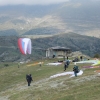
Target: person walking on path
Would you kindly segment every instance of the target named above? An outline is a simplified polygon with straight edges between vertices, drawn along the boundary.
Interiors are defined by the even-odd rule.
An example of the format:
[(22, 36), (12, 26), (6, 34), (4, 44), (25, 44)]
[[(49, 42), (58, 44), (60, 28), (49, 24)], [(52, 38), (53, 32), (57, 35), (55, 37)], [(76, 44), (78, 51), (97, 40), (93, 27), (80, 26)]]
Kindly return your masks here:
[(29, 85), (30, 87), (31, 81), (33, 81), (31, 74), (27, 74), (29, 75), (26, 75), (26, 79), (28, 83), (28, 87)]
[(70, 60), (68, 60), (64, 62), (64, 70), (65, 72), (66, 68), (68, 68), (70, 62), (68, 61)]

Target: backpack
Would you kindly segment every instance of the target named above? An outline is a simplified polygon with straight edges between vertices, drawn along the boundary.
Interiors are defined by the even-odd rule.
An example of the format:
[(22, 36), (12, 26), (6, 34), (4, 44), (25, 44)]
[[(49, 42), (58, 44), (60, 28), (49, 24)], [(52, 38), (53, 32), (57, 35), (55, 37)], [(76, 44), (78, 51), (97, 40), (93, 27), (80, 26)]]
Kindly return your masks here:
[(78, 66), (74, 66), (73, 71), (75, 71), (77, 74), (79, 71)]
[(70, 62), (69, 61), (68, 59), (66, 63), (68, 66)]
[(26, 79), (28, 82), (29, 76), (29, 75), (26, 75)]

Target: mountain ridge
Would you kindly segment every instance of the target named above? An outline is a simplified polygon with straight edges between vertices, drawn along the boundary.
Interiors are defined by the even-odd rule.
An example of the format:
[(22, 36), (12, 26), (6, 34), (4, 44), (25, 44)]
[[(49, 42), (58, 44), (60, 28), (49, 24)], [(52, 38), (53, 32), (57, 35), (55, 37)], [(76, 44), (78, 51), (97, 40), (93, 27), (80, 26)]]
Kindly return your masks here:
[[(56, 34), (60, 33), (73, 32), (80, 34), (87, 35), (91, 35), (92, 32), (92, 36), (96, 36), (95, 32), (96, 33), (98, 30), (97, 36), (97, 38), (100, 31), (100, 25), (99, 20), (100, 22), (99, 16), (100, 16), (99, 12), (100, 6), (99, 7), (100, 1), (95, 1), (91, 0), (87, 1), (81, 0), (74, 0), (76, 1), (70, 0), (69, 2), (61, 3), (62, 4), (44, 5), (29, 6), (23, 5), (9, 6), (5, 6), (1, 7), (0, 11), (1, 15), (0, 16), (0, 22), (1, 22), (0, 26), (0, 30), (3, 31), (13, 29), (20, 35), (28, 33), (27, 34), (27, 35), (34, 34), (35, 30), (37, 29), (44, 28), (44, 32), (48, 34), (49, 34), (47, 29), (46, 31), (45, 29), (48, 28), (51, 30), (53, 30), (54, 29), (54, 33), (55, 35), (55, 30), (58, 32)], [(30, 32), (32, 29), (34, 32)], [(43, 31), (41, 35), (45, 34), (43, 33)], [(53, 35), (53, 31), (50, 34), (52, 33)], [(38, 34), (37, 32), (36, 34)]]
[[(16, 36), (1, 36), (0, 39), (0, 53), (1, 57), (0, 58), (2, 62), (2, 60), (5, 61), (22, 61), (26, 59), (41, 59), (41, 57), (46, 57), (46, 52), (45, 54), (46, 49), (49, 49), (47, 48), (58, 46), (70, 48), (72, 52), (77, 51), (79, 51), (86, 55), (93, 57), (94, 57), (95, 54), (99, 54), (100, 50), (100, 39), (93, 37), (81, 35), (74, 33), (70, 33), (66, 34), (62, 34), (56, 35), (49, 37), (41, 38), (31, 39), (32, 43), (32, 54), (30, 55), (22, 55), (19, 50), (18, 48), (17, 41), (19, 37), (20, 36), (14, 37)], [(25, 36), (21, 37), (24, 38), (24, 37)]]

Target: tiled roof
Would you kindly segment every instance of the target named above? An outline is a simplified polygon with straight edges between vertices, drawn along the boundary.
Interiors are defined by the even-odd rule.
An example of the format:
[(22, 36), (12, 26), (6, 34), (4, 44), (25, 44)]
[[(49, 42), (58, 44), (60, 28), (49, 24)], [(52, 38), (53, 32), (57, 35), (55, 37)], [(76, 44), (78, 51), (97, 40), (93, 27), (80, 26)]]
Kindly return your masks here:
[(47, 49), (59, 50), (70, 50), (70, 48), (63, 47), (57, 46), (56, 47), (52, 47)]

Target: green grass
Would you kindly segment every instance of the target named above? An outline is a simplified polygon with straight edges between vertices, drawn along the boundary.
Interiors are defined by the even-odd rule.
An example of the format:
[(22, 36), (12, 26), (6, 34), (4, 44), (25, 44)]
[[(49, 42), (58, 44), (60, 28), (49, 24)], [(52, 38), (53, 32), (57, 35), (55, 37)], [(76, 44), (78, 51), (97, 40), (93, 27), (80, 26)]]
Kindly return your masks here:
[[(2, 96), (3, 97), (4, 97), (8, 96), (9, 100), (100, 100), (99, 96), (100, 92), (100, 77), (94, 71), (99, 69), (100, 68), (84, 69), (81, 67), (90, 64), (79, 64), (79, 68), (84, 70), (84, 72), (82, 76), (75, 77), (71, 78), (69, 78), (69, 75), (65, 76), (61, 76), (56, 78), (51, 79), (47, 79), (52, 75), (64, 72), (64, 66), (63, 64), (58, 66), (51, 66), (45, 65), (49, 62), (55, 62), (59, 60), (57, 59), (48, 59), (42, 61), (44, 62), (41, 67), (38, 65), (27, 66), (27, 65), (36, 63), (37, 62), (41, 62), (39, 61), (31, 62), (27, 64), (21, 64), (19, 69), (17, 63), (9, 63), (5, 62), (10, 65), (7, 67), (4, 66), (4, 63), (1, 63), (0, 66), (0, 100)], [(31, 73), (33, 78), (33, 81), (30, 87), (27, 86), (27, 83), (25, 78), (27, 73)], [(67, 70), (68, 71), (72, 71), (73, 67), (73, 63), (72, 62)]]

